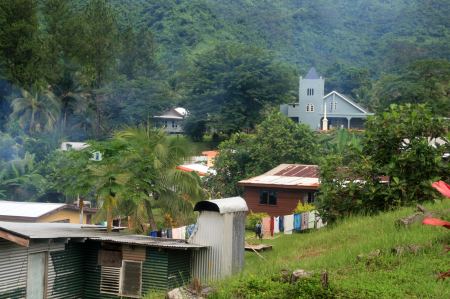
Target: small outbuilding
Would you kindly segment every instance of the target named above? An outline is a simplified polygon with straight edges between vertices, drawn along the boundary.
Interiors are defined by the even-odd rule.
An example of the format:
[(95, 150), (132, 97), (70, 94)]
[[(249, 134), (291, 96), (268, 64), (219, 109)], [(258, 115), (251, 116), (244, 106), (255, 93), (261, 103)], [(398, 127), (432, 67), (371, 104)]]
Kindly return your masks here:
[(248, 208), (244, 199), (240, 197), (227, 198), (203, 201), (199, 202), (195, 205), (194, 210), (200, 212), (195, 229), (188, 242), (191, 243), (208, 246), (205, 250), (194, 252), (192, 263), (192, 277), (204, 282), (220, 279), (238, 272), (243, 269), (244, 261), (245, 237), (245, 221)]
[(23, 298), (32, 299), (53, 298), (57, 299), (102, 298), (140, 298), (153, 289), (168, 289), (178, 287), (190, 281), (191, 274), (192, 252), (204, 250), (207, 246), (188, 243), (184, 240), (155, 238), (139, 235), (128, 235), (121, 233), (106, 233), (102, 227), (60, 223), (24, 223), (0, 222), (0, 298), (16, 299)]

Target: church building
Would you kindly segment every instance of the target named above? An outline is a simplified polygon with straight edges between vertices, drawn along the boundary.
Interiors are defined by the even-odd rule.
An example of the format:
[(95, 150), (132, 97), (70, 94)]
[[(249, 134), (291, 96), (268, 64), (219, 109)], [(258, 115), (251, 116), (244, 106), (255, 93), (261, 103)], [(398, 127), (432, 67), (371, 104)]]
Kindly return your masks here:
[(325, 95), (324, 90), (325, 81), (323, 77), (318, 74), (314, 67), (309, 70), (305, 77), (300, 77), (299, 82), (299, 99), (298, 103), (288, 104), (284, 104), (280, 106), (281, 112), (295, 121), (309, 125), (314, 130), (326, 130), (339, 128), (356, 129), (363, 129), (365, 120), (368, 116), (374, 114), (369, 112), (353, 101), (348, 97), (336, 91), (333, 91)]

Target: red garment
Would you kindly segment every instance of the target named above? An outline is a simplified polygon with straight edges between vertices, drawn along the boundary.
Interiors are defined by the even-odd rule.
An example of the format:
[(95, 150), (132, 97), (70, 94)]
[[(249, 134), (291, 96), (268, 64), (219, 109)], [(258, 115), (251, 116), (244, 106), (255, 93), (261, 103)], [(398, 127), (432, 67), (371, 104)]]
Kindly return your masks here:
[(434, 188), (438, 191), (444, 196), (448, 198), (450, 198), (450, 185), (449, 185), (443, 181), (438, 181), (433, 183), (432, 182), (432, 187)]
[(271, 217), (270, 220), (270, 233), (272, 237), (274, 234), (274, 217)]
[(427, 225), (440, 226), (447, 227), (445, 228), (450, 229), (450, 222), (441, 219), (433, 218), (425, 218), (422, 223)]

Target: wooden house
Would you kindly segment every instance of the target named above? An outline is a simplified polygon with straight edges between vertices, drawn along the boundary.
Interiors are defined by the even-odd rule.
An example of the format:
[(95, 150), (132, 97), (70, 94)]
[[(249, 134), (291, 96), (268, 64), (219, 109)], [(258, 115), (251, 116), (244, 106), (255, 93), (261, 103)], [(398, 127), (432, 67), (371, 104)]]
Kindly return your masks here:
[(163, 129), (166, 132), (170, 134), (182, 134), (184, 131), (182, 126), (185, 118), (187, 115), (187, 110), (181, 107), (176, 107), (178, 108), (173, 108), (166, 112), (161, 115), (153, 116), (154, 123), (155, 127)]
[(259, 213), (264, 212), (272, 216), (278, 216), (291, 214), (300, 201), (304, 203), (313, 203), (315, 199), (315, 195), (319, 187), (319, 167), (315, 165), (287, 164), (281, 164), (275, 168), (259, 176), (239, 181), (238, 184), (244, 188), (244, 198), (247, 203), (249, 210), (254, 213)]

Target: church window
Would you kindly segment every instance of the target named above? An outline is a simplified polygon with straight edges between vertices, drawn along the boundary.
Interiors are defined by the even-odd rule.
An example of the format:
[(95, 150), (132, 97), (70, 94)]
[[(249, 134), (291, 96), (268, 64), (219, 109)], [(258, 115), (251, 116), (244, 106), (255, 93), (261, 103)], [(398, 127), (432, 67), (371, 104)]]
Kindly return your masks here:
[(306, 112), (314, 112), (314, 105), (312, 104), (307, 104), (306, 108)]
[(329, 106), (329, 110), (330, 112), (335, 111), (336, 111), (337, 107), (337, 101), (331, 101)]
[(313, 96), (314, 94), (314, 89), (312, 88), (308, 88), (307, 91), (307, 95), (309, 96)]

